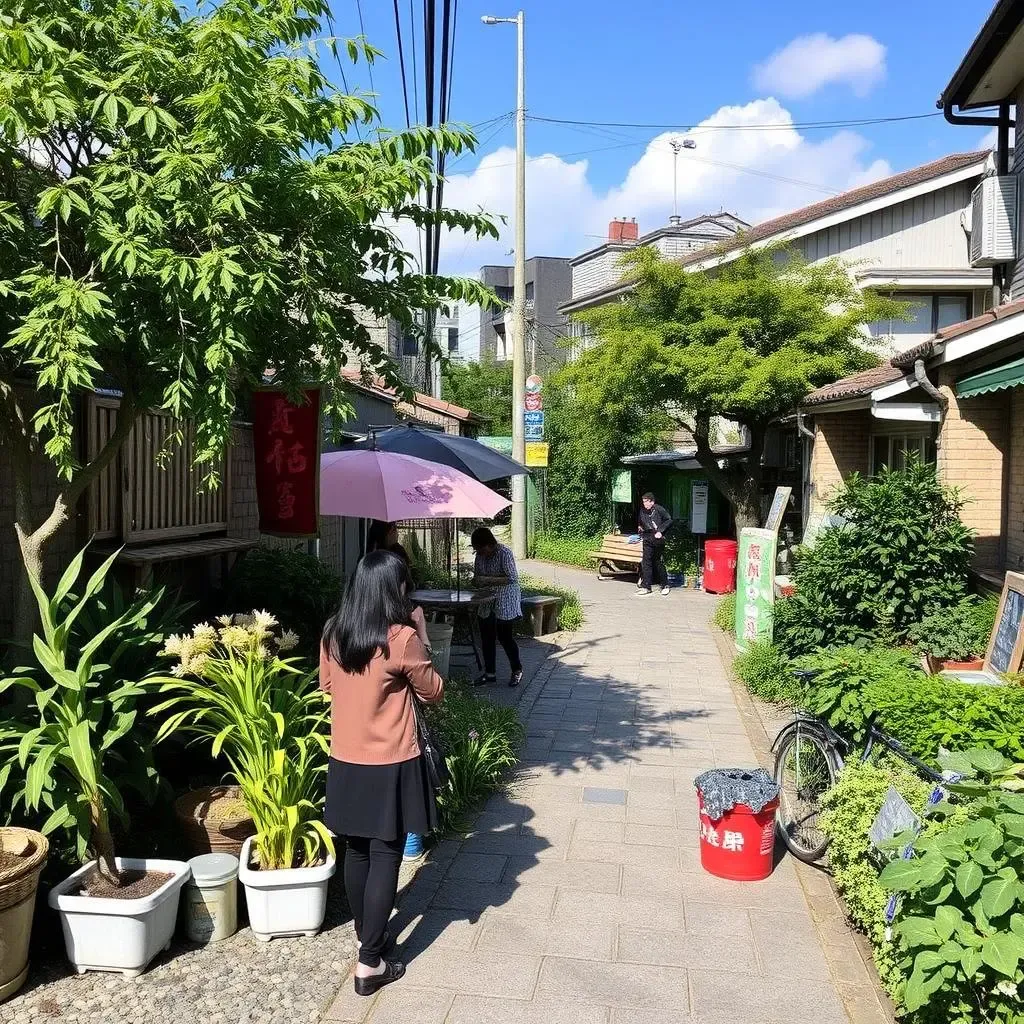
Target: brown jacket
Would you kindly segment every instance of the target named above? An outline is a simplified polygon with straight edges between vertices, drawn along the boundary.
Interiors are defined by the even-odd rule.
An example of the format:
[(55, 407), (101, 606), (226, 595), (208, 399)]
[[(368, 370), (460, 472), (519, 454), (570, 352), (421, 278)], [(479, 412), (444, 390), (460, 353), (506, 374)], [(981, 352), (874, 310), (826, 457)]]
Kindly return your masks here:
[(425, 704), (442, 700), (444, 681), (434, 669), (429, 654), (413, 628), (406, 626), (394, 626), (389, 633), (389, 657), (379, 651), (361, 675), (347, 672), (331, 658), (322, 645), (320, 657), (320, 687), (332, 697), (331, 736), (331, 757), (352, 764), (394, 764), (417, 757), (420, 753), (412, 702), (413, 690)]

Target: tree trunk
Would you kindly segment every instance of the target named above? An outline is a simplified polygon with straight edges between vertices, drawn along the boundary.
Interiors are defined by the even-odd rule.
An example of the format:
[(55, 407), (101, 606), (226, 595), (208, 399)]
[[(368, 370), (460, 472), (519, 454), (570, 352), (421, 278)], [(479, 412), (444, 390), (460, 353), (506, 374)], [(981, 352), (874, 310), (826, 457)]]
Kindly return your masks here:
[(93, 850), (96, 856), (98, 872), (103, 879), (119, 889), (123, 883), (123, 877), (116, 865), (113, 838), (110, 830), (108, 817), (101, 793), (95, 792), (90, 799), (91, 839)]

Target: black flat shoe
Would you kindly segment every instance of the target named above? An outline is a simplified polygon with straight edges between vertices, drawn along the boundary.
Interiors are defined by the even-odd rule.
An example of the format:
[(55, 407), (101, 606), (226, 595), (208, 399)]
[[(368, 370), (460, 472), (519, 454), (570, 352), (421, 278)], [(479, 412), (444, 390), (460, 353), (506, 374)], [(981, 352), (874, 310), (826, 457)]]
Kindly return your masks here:
[(385, 961), (385, 970), (381, 974), (363, 978), (356, 976), (354, 980), (354, 992), (360, 996), (371, 996), (387, 985), (400, 979), (404, 976), (406, 969), (404, 963), (397, 961)]
[(512, 673), (508, 685), (513, 688), (519, 686), (523, 678), (523, 671), (519, 669), (519, 671)]

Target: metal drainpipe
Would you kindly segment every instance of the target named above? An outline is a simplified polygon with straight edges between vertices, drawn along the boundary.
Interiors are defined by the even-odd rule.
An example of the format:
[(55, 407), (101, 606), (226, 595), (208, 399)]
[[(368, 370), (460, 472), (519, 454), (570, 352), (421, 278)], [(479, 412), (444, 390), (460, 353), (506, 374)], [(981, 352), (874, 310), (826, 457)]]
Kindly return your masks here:
[(940, 430), (948, 408), (948, 397), (943, 394), (928, 377), (925, 368), (924, 359), (918, 357), (914, 365), (914, 373), (917, 384), (938, 404), (940, 411), (940, 421), (939, 426)]

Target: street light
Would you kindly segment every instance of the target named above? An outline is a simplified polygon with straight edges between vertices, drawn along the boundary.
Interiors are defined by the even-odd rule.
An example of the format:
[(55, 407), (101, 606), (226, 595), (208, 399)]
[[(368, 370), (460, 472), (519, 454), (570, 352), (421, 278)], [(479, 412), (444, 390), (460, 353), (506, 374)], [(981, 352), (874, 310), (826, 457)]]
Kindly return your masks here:
[(678, 155), (681, 149), (693, 150), (697, 148), (695, 141), (687, 138), (682, 140), (674, 139), (669, 142), (673, 152), (673, 206), (672, 223), (678, 223), (679, 219), (677, 204), (677, 161)]
[[(512, 24), (517, 25), (517, 75), (514, 276), (511, 327), (513, 346), (513, 390), (512, 457), (525, 465), (525, 313), (526, 309), (525, 236), (525, 99), (524, 12), (520, 10), (515, 18), (502, 18), (485, 15), (481, 19), (485, 25)], [(526, 510), (525, 506), (526, 484), (524, 475), (512, 477), (512, 548), (516, 558), (526, 558), (527, 548)]]

